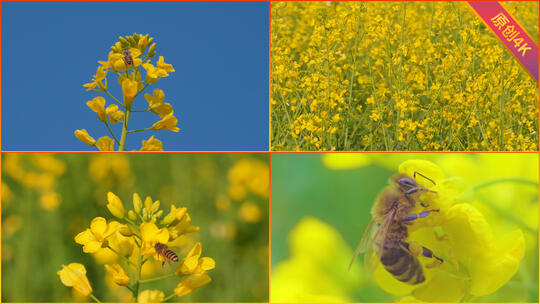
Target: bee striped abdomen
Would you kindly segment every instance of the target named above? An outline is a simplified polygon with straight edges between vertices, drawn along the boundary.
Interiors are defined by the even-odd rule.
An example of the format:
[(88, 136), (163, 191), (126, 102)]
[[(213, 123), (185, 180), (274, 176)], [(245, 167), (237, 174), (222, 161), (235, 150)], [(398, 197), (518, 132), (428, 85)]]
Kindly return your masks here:
[(177, 255), (164, 244), (158, 243), (156, 243), (155, 248), (157, 254), (163, 257), (167, 260), (171, 261), (176, 262), (179, 260)]
[(422, 267), (418, 259), (402, 248), (400, 247), (392, 247), (390, 248), (385, 248), (381, 257), (380, 258), (381, 262), (386, 270), (394, 276), (399, 281), (412, 285), (422, 283), (425, 279)]

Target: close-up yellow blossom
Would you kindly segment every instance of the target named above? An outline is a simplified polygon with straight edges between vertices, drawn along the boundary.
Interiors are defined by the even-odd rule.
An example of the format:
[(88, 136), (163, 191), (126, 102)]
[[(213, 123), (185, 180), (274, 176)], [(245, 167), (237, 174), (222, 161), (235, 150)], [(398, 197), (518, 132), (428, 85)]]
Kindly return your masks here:
[[(147, 104), (138, 106), (137, 99), (150, 86), (156, 83), (159, 78), (166, 77), (171, 73), (175, 72), (173, 65), (165, 62), (163, 56), (159, 56), (153, 66), (152, 61), (156, 56), (156, 44), (149, 34), (143, 35), (135, 33), (132, 35), (122, 36), (112, 45), (105, 61), (98, 61), (98, 69), (91, 82), (83, 85), (86, 89), (103, 94), (87, 102), (88, 107), (97, 114), (99, 121), (104, 124), (110, 137), (101, 137), (97, 147), (101, 151), (114, 151), (116, 144), (118, 152), (128, 150), (127, 145), (129, 134), (138, 132), (168, 130), (179, 132), (177, 125), (178, 121), (174, 114), (173, 104), (164, 102), (165, 94), (160, 88), (154, 88), (153, 95), (144, 94)], [(133, 125), (135, 120), (140, 120), (140, 113), (148, 112), (155, 114), (160, 118), (148, 128), (129, 129), (129, 124)], [(88, 135), (87, 129), (75, 130), (76, 137), (90, 146), (96, 146), (96, 141)], [(144, 143), (141, 151), (163, 151), (163, 145), (161, 141), (154, 140)], [(115, 97), (115, 93), (107, 84), (107, 77), (116, 77), (116, 81), (120, 87), (122, 94), (121, 98)], [(120, 133), (115, 132), (114, 128), (119, 128)]]
[[(538, 151), (538, 85), (535, 80), (466, 2), (408, 1), (276, 1), (271, 6), (271, 150), (276, 151)], [(538, 44), (538, 2), (514, 1), (501, 4), (520, 23), (534, 41)]]
[(105, 267), (108, 273), (110, 273), (113, 277), (113, 281), (117, 284), (121, 286), (125, 286), (129, 285), (131, 281), (128, 275), (127, 274), (120, 265), (116, 264), (112, 265), (105, 265)]
[(85, 296), (87, 296), (91, 294), (93, 290), (86, 275), (86, 269), (83, 264), (77, 263), (71, 263), (66, 266), (62, 264), (62, 269), (57, 272), (63, 284), (69, 287), (72, 287), (80, 293)]
[[(533, 269), (538, 269), (538, 155), (530, 153), (479, 154), (411, 153), (400, 154), (372, 153), (306, 154), (280, 153), (272, 158), (272, 215), (283, 220), (272, 226), (272, 299), (279, 302), (324, 302), (328, 303), (351, 302), (518, 302), (529, 303), (538, 301), (538, 277)], [(289, 178), (290, 174), (304, 169), (302, 181)], [(320, 248), (340, 248), (337, 253), (328, 249), (320, 252)], [(349, 280), (352, 273), (362, 279), (355, 281)]]

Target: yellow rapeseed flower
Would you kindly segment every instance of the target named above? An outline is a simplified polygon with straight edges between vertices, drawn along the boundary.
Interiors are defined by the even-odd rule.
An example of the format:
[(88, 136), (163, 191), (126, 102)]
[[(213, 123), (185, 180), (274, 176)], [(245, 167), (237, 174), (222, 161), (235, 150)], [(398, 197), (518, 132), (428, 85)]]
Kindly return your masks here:
[(130, 108), (134, 98), (137, 93), (138, 89), (138, 82), (134, 81), (130, 79), (124, 79), (122, 82), (122, 89), (124, 101), (124, 104), (126, 108)]
[(90, 136), (86, 130), (87, 129), (82, 129), (80, 130), (76, 130), (74, 133), (77, 138), (85, 143), (90, 146), (95, 146), (96, 144), (96, 143), (95, 139)]
[(103, 136), (98, 139), (96, 144), (97, 148), (101, 151), (114, 151), (114, 140), (107, 136)]
[(111, 125), (117, 122), (123, 121), (125, 115), (123, 111), (119, 110), (118, 111), (118, 106), (115, 104), (111, 104), (105, 109), (105, 113), (107, 114), (109, 118), (109, 122)]
[(158, 81), (160, 79), (159, 78), (168, 76), (167, 72), (165, 70), (154, 67), (149, 61), (145, 63), (144, 62), (143, 67), (146, 71), (146, 82), (150, 84), (152, 84)]
[(98, 96), (94, 98), (94, 99), (87, 102), (87, 106), (95, 112), (96, 112), (98, 117), (100, 121), (104, 122), (108, 119), (107, 118), (104, 107), (106, 102), (104, 98), (100, 96)]
[(174, 117), (172, 112), (165, 116), (159, 121), (153, 124), (152, 127), (155, 130), (169, 130), (175, 132), (179, 132), (180, 129), (177, 126), (178, 121), (176, 117)]
[[(94, 90), (96, 86), (102, 90), (106, 90), (107, 88), (107, 82), (106, 77), (107, 73), (107, 69), (100, 65), (97, 69), (96, 75), (94, 75), (92, 79), (93, 83), (87, 83), (82, 86), (87, 87), (87, 91), (92, 90)], [(105, 81), (104, 83), (102, 82)]]
[[(166, 73), (175, 72), (175, 71), (172, 65), (164, 62), (164, 58), (163, 56), (159, 56), (159, 58), (157, 62), (157, 67), (162, 70), (166, 72)], [(168, 76), (168, 75), (169, 74), (165, 75)]]
[(148, 140), (142, 140), (142, 147), (140, 151), (163, 151), (163, 145), (161, 141), (157, 139), (152, 135)]
[(165, 228), (158, 228), (155, 223), (144, 223), (140, 225), (141, 236), (143, 244), (142, 245), (141, 251), (143, 255), (154, 255), (157, 261), (159, 259), (155, 251), (154, 246), (157, 243), (167, 244), (169, 240), (169, 231)]
[(69, 287), (72, 287), (82, 294), (86, 296), (90, 295), (93, 291), (91, 286), (86, 275), (86, 270), (83, 264), (77, 263), (70, 263), (68, 266), (62, 265), (63, 268), (57, 272), (63, 284)]
[(174, 290), (177, 296), (181, 297), (186, 295), (190, 293), (196, 289), (208, 284), (211, 282), (211, 278), (205, 273), (200, 274), (194, 274), (189, 276), (183, 280), (178, 284)]
[(163, 102), (165, 97), (165, 95), (163, 91), (159, 89), (156, 89), (153, 91), (153, 95), (147, 94), (143, 95), (147, 101), (149, 105), (149, 108), (152, 112), (157, 114), (162, 118), (169, 114), (173, 112), (173, 108), (172, 108), (171, 104)]
[(145, 290), (141, 292), (140, 292), (138, 296), (137, 301), (139, 303), (158, 303), (162, 302), (165, 296), (163, 292), (159, 290)]
[(86, 253), (95, 253), (103, 246), (106, 239), (110, 236), (116, 231), (117, 225), (113, 225), (113, 223), (107, 224), (106, 219), (101, 217), (97, 217), (92, 220), (90, 225), (90, 229), (86, 229), (86, 230), (80, 233), (75, 237), (75, 241), (79, 244), (83, 245), (83, 251)]
[(122, 267), (117, 264), (113, 264), (115, 265), (105, 265), (105, 267), (108, 273), (112, 275), (114, 283), (115, 283), (121, 286), (125, 286), (129, 285), (131, 281), (129, 277)]
[(179, 264), (175, 271), (175, 275), (180, 276), (192, 274), (200, 274), (204, 272), (215, 268), (215, 262), (212, 258), (206, 257), (200, 258), (202, 251), (202, 246), (200, 242), (197, 242), (185, 258), (182, 259)]

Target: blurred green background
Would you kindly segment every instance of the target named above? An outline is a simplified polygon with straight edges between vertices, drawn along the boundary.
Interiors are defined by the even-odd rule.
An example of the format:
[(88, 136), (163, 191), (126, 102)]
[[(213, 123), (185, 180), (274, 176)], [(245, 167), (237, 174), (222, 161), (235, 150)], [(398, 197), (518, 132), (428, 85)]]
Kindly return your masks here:
[[(475, 302), (538, 302), (538, 156), (534, 154), (512, 154), (406, 153), (390, 154), (368, 153), (359, 154), (345, 153), (304, 154), (280, 153), (272, 155), (272, 226), (271, 255), (272, 279), (271, 300), (281, 302), (299, 302), (308, 300), (312, 302), (392, 302), (405, 299), (385, 293), (373, 280), (372, 274), (363, 269), (362, 254), (356, 261), (352, 271), (346, 271), (352, 254), (371, 218), (370, 209), (379, 192), (388, 184), (388, 179), (396, 173), (401, 162), (410, 159), (427, 159), (438, 165), (447, 176), (461, 176), (470, 186), (495, 179), (515, 177), (530, 180), (533, 184), (500, 183), (483, 189), (476, 194), (475, 207), (481, 210), (493, 229), (495, 236), (520, 228), (525, 236), (525, 255), (518, 271), (509, 282), (493, 294), (474, 299)], [(296, 259), (290, 254), (296, 250), (306, 255), (301, 259)], [(294, 276), (301, 285), (288, 280), (287, 276)], [(312, 297), (305, 296), (312, 291)]]
[[(202, 242), (204, 256), (212, 257), (216, 262), (216, 268), (208, 272), (213, 282), (181, 298), (173, 298), (171, 302), (268, 302), (268, 155), (253, 153), (206, 153), (202, 154), (184, 153), (162, 154), (63, 153), (53, 154), (31, 153), (3, 153), (2, 161), (2, 302), (53, 302), (92, 301), (73, 294), (72, 289), (63, 285), (56, 272), (65, 264), (76, 262), (84, 264), (95, 296), (103, 301), (114, 302), (130, 300), (127, 289), (105, 282), (104, 262), (110, 263), (108, 255), (101, 257), (83, 253), (82, 246), (75, 243), (74, 236), (88, 227), (93, 217), (102, 216), (109, 220), (115, 219), (106, 208), (108, 190), (118, 195), (127, 209), (132, 209), (132, 195), (136, 191), (143, 199), (148, 196), (161, 201), (161, 207), (167, 215), (171, 204), (188, 208), (193, 225), (200, 226), (200, 231), (180, 238), (186, 238), (175, 251), (181, 259), (197, 241)], [(180, 281), (179, 277), (143, 284), (141, 289), (160, 289), (168, 296)], [(158, 263), (148, 270), (152, 277), (172, 272), (176, 263), (163, 267)]]

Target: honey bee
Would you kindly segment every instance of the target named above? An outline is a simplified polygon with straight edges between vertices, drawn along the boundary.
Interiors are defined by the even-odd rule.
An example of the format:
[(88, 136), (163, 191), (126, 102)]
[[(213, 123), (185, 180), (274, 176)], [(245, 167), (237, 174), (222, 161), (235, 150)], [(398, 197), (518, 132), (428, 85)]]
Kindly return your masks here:
[(424, 208), (429, 207), (418, 199), (420, 194), (428, 192), (437, 193), (416, 183), (416, 175), (421, 176), (435, 185), (434, 181), (415, 171), (412, 178), (405, 174), (397, 174), (388, 181), (390, 185), (383, 189), (377, 198), (371, 209), (372, 219), (363, 235), (362, 239), (356, 249), (349, 265), (349, 270), (359, 253), (365, 252), (365, 261), (369, 264), (373, 254), (366, 250), (373, 250), (384, 268), (399, 281), (412, 285), (421, 283), (425, 281), (424, 271), (417, 256), (421, 256), (437, 259), (433, 262), (442, 264), (443, 260), (435, 256), (431, 250), (415, 242), (408, 242), (408, 226), (415, 220), (426, 217), (433, 212), (439, 212), (439, 209), (425, 210), (417, 214), (411, 214), (418, 202)]
[(165, 261), (171, 262), (169, 261), (178, 262), (178, 257), (167, 245), (160, 243), (156, 243), (154, 247), (156, 252), (159, 256), (163, 257), (164, 259), (162, 262), (162, 268), (164, 265)]
[(133, 58), (131, 53), (129, 49), (127, 48), (125, 49), (123, 49), (122, 53), (123, 59), (125, 63), (128, 67), (131, 65), (133, 65)]

